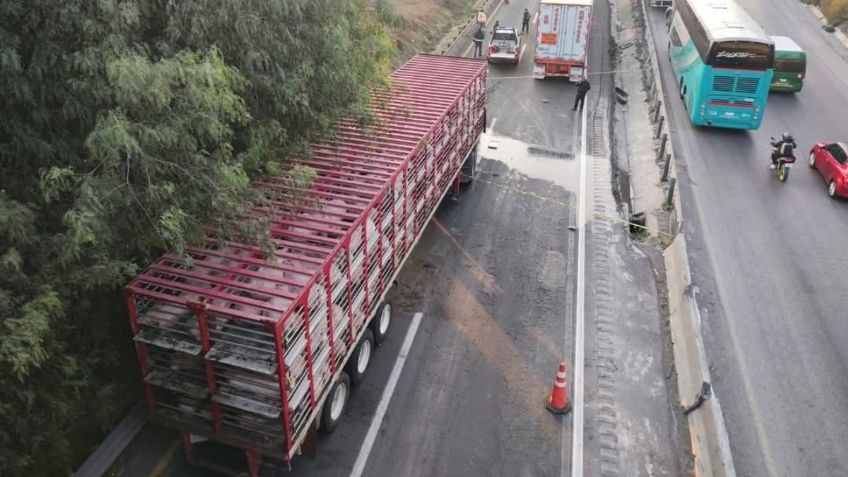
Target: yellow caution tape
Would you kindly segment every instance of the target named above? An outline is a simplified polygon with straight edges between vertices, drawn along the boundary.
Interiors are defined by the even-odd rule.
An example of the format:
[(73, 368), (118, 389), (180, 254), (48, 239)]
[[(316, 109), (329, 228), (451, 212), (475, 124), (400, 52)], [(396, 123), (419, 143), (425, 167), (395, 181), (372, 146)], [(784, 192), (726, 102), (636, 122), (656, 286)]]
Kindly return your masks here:
[[(478, 178), (473, 180), (496, 186), (506, 190), (533, 197), (545, 201), (557, 204), (567, 208), (572, 208), (571, 204), (549, 197), (544, 196), (531, 192), (504, 185), (499, 183)], [(592, 214), (593, 218), (602, 218), (644, 230), (657, 235), (669, 238), (675, 237), (668, 232), (634, 223), (623, 219), (617, 216), (594, 212)]]

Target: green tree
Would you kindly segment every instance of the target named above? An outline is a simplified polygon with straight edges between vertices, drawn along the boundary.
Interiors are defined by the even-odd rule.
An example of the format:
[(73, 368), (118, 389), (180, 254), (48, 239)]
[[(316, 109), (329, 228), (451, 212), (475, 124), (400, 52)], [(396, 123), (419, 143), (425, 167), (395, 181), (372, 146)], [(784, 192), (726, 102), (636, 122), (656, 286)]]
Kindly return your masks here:
[(249, 239), (263, 239), (262, 221), (230, 230), (250, 205), (267, 203), (268, 197), (248, 187), (253, 178), (274, 173), (305, 187), (313, 175), (309, 169), (289, 167), (283, 158), (308, 151), (308, 143), (327, 133), (341, 116), (367, 120), (371, 88), (384, 86), (392, 49), (383, 29), (364, 0), (258, 0), (174, 2), (167, 0), (101, 0), (82, 3), (45, 0), (6, 0), (0, 3), (0, 246), (0, 475), (67, 475), (131, 401), (141, 397), (126, 313), (121, 304), (118, 288), (166, 248), (181, 248), (201, 237), (205, 224), (217, 224), (224, 232), (249, 234)]
[(254, 121), (238, 143), (249, 170), (267, 168), (276, 173), (276, 156), (266, 154), (267, 148), (280, 148), (280, 152), (303, 151), (314, 138), (327, 134), (340, 117), (352, 117), (368, 120), (369, 93), (373, 88), (386, 86), (392, 49), (391, 43), (381, 24), (368, 13), (373, 11), (365, 0), (311, 0), (267, 1), (237, 0), (223, 3), (215, 0), (197, 0), (190, 2), (174, 2), (161, 0), (152, 16), (169, 19), (163, 41), (156, 43), (158, 54), (168, 55), (183, 49), (193, 50), (206, 48), (211, 44), (218, 45), (222, 53), (248, 80), (243, 96)]

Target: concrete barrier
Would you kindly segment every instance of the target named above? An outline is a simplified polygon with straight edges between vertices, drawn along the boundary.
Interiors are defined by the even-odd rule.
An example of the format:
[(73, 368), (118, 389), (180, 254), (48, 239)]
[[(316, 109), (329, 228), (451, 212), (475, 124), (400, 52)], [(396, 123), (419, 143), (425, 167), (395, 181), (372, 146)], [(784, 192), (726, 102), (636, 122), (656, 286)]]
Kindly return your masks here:
[(99, 477), (103, 475), (121, 454), (128, 445), (138, 434), (147, 422), (148, 408), (144, 402), (139, 402), (130, 411), (116, 426), (97, 448), (79, 468), (70, 477)]
[[(735, 469), (719, 400), (712, 386), (710, 374), (702, 336), (700, 315), (690, 270), (685, 238), (682, 232), (683, 212), (682, 193), (676, 193), (670, 216), (668, 232), (675, 236), (674, 242), (664, 251), (669, 309), (669, 316), (681, 409), (687, 417), (696, 476), (735, 477)], [(646, 64), (648, 80), (647, 88), (654, 91), (658, 117), (667, 116), (666, 103), (670, 100), (664, 90), (654, 41), (649, 23), (646, 0), (639, 0), (642, 18), (643, 46), (647, 52), (649, 60)], [(676, 178), (676, 167), (674, 161), (670, 165), (670, 174)], [(674, 135), (666, 120), (665, 131), (670, 137)], [(666, 151), (674, 157), (673, 145), (669, 142)], [(662, 127), (656, 132), (661, 133)]]
[[(498, 7), (503, 0), (486, 0), (477, 3), (472, 14), (466, 22), (448, 34), (449, 41), (444, 44), (441, 43), (435, 47), (433, 53), (444, 55), (461, 55), (463, 46), (462, 40), (466, 40), (468, 45), (472, 40), (473, 28), (476, 24), (476, 14), (477, 10), (482, 8), (487, 16), (491, 16), (492, 12)], [(490, 20), (489, 24), (493, 24)]]
[(675, 361), (677, 365), (679, 394), (681, 399), (680, 404), (685, 407), (689, 406), (694, 396), (698, 394), (704, 382), (709, 383), (709, 371), (707, 367), (700, 329), (700, 318), (695, 298), (691, 288), (691, 276), (685, 242), (684, 234), (678, 234), (672, 243), (664, 252), (667, 282), (668, 302)]
[[(648, 101), (656, 105), (651, 119), (656, 123), (660, 122), (658, 118), (667, 118), (667, 104), (671, 99), (665, 93), (660, 73), (659, 62), (654, 45), (653, 35), (649, 25), (648, 14), (648, 8), (645, 0), (637, 0), (640, 7), (638, 11), (641, 18), (637, 18), (637, 24), (641, 30), (640, 47), (648, 54), (643, 66), (647, 70), (645, 87), (648, 92)], [(674, 197), (674, 205), (669, 212), (669, 220), (666, 232), (673, 236), (682, 231), (682, 205), (680, 201), (681, 194), (677, 193)], [(676, 177), (675, 160), (676, 156), (672, 142), (668, 141), (664, 152), (666, 156), (672, 159), (666, 176)], [(665, 120), (656, 130), (657, 138), (666, 133), (671, 138), (670, 124)]]
[(684, 234), (678, 234), (672, 243), (664, 252), (668, 297), (670, 326), (681, 407), (687, 415), (696, 476), (735, 477), (735, 471), (726, 430), (718, 398), (711, 385), (711, 379), (701, 331), (701, 321), (690, 270)]

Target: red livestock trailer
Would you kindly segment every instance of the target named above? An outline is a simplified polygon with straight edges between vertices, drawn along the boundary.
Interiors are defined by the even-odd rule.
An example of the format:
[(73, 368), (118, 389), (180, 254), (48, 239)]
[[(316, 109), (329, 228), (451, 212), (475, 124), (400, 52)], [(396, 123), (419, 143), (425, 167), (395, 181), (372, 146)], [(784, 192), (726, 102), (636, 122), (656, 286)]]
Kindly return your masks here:
[[(199, 460), (207, 448), (220, 457), (238, 448), (236, 463), (256, 476), (288, 465), (318, 428), (333, 429), (342, 415), (352, 383), (362, 379), (374, 345), (385, 337), (391, 317), (391, 306), (386, 300), (387, 292), (446, 192), (459, 181), (462, 168), (475, 165), (477, 140), (485, 127), (486, 64), (480, 60), (419, 54), (392, 74), (393, 92), (374, 103), (379, 125), (366, 133), (347, 120), (339, 125), (335, 139), (313, 145), (311, 157), (293, 159), (292, 163), (310, 166), (317, 173), (303, 206), (271, 218), (273, 261), (254, 245), (221, 241), (211, 234), (203, 246), (189, 249), (190, 263), (174, 253), (164, 255), (124, 288), (149, 407), (155, 421), (183, 433), (189, 460)], [(272, 177), (256, 182), (255, 187), (275, 188), (285, 194), (290, 186)]]

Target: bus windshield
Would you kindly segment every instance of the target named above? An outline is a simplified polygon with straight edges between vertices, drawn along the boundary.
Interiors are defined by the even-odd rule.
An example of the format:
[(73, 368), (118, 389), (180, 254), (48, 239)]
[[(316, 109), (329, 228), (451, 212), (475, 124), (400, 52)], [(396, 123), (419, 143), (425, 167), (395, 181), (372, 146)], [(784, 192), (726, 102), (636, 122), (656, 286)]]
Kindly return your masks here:
[(725, 41), (713, 44), (709, 57), (708, 64), (714, 67), (721, 68), (732, 68), (756, 70), (765, 70), (773, 67), (774, 59), (774, 53), (773, 46), (768, 44), (756, 42), (744, 41)]
[(800, 59), (780, 59), (776, 58), (774, 63), (774, 67), (776, 71), (784, 72), (797, 73), (805, 73), (805, 62)]

